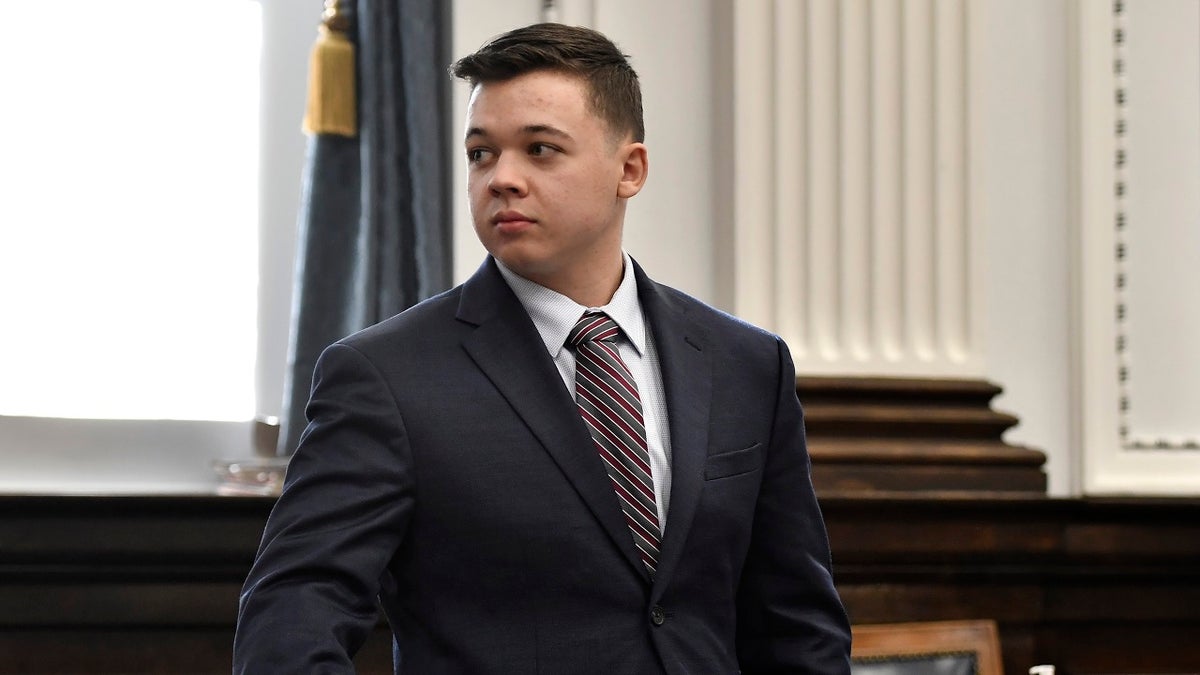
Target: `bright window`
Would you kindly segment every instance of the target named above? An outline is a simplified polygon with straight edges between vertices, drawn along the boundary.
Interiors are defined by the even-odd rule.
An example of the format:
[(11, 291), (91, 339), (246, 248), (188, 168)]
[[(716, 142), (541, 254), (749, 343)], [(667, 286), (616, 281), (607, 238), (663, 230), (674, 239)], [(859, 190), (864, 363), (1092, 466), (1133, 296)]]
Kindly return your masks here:
[(252, 0), (130, 0), (118, 4), (71, 0), (43, 5), (41, 27), (10, 30), (0, 42), (0, 125), (5, 137), (0, 170), (0, 415), (124, 419), (249, 420), (255, 414), (256, 292), (258, 280), (259, 119), (261, 6)]

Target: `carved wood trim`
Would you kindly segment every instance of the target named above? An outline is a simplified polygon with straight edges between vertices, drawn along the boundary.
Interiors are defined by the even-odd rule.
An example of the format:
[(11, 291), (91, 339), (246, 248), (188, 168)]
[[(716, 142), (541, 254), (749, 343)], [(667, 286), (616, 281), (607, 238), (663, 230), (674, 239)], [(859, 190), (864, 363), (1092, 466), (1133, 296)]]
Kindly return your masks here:
[(991, 493), (1035, 495), (1045, 494), (1044, 452), (1006, 443), (1002, 433), (1019, 423), (1017, 417), (991, 409), (991, 400), (1003, 389), (987, 381), (970, 379), (798, 376), (796, 389), (805, 409), (809, 448), (813, 463), (813, 481), (822, 496), (901, 492), (948, 496), (966, 493)]

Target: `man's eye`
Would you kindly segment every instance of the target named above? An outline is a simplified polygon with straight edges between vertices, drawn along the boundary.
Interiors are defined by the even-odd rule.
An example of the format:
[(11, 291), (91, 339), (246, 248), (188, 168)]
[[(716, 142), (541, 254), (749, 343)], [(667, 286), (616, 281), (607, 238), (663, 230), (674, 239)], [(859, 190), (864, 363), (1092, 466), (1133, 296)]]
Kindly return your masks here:
[(487, 155), (487, 151), (482, 148), (472, 148), (467, 150), (467, 158), (470, 163), (477, 163), (484, 160)]
[(532, 143), (529, 149), (530, 154), (534, 156), (545, 156), (557, 150), (553, 146), (543, 143)]

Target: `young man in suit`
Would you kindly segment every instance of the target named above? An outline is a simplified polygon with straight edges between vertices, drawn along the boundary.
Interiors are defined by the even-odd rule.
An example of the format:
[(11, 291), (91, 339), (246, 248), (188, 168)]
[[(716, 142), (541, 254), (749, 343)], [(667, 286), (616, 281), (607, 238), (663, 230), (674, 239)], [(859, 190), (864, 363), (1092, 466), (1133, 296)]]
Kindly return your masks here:
[(236, 672), (346, 672), (374, 621), (377, 597), (393, 629), (396, 673), (700, 674), (719, 673), (848, 674), (849, 626), (832, 582), (826, 533), (813, 491), (792, 362), (783, 341), (651, 280), (621, 248), (625, 203), (643, 188), (648, 170), (638, 78), (609, 39), (588, 29), (541, 23), (502, 35), (451, 68), (472, 87), (464, 137), (474, 229), (491, 255), (467, 283), (329, 347), (318, 361), (305, 431), (242, 596), (235, 652)]

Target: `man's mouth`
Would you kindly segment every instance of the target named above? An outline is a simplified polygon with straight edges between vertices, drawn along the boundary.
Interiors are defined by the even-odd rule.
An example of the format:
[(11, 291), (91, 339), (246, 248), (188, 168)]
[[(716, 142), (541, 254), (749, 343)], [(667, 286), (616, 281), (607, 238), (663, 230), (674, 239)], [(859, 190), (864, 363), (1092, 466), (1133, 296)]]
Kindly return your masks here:
[(535, 222), (533, 219), (518, 211), (502, 211), (492, 217), (492, 221), (493, 225), (499, 225), (505, 223), (527, 222), (530, 223)]
[(518, 211), (502, 211), (493, 216), (491, 221), (495, 229), (502, 234), (515, 234), (520, 232), (533, 225), (536, 220)]

